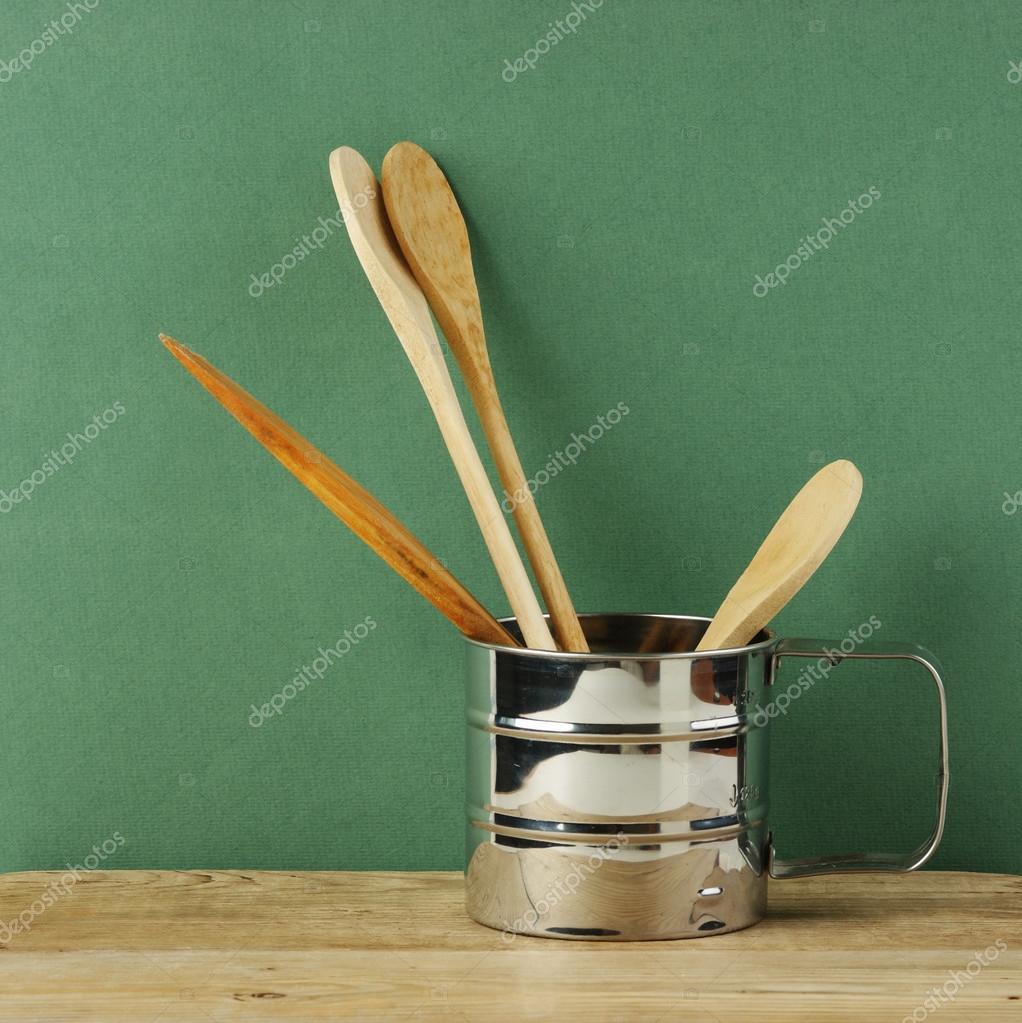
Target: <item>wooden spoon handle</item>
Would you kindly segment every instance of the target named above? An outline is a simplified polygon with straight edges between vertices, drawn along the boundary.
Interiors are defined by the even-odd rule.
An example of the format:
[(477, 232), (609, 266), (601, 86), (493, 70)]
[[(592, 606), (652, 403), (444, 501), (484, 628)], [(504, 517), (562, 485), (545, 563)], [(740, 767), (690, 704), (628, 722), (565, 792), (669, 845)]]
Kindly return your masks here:
[(855, 512), (862, 492), (862, 476), (851, 461), (840, 460), (827, 465), (813, 476), (788, 505), (746, 569), (728, 594), (696, 649), (701, 650), (734, 648), (748, 644), (804, 585), (837, 543)]
[(200, 356), (165, 334), (160, 339), (184, 367), (282, 464), (361, 539), (469, 638), (482, 642), (511, 646), (520, 645), (389, 510), (278, 416)]
[(467, 425), (445, 362), (438, 348), (435, 357), (416, 363), (416, 372), (427, 397), (496, 569), (529, 647), (552, 650), (556, 647), (511, 534)]
[(361, 155), (346, 146), (331, 153), (330, 172), (338, 201), (345, 214), (345, 224), (355, 252), (416, 373), (432, 409), (526, 643), (529, 647), (551, 650), (557, 649), (523, 564), (467, 426), (424, 297), (394, 239), (373, 172)]
[(410, 142), (399, 142), (388, 153), (383, 163), (382, 183), (385, 206), (398, 243), (415, 278), (429, 302), (457, 360), (478, 413), (503, 486), (558, 639), (565, 651), (587, 652), (589, 648), (525, 475), (501, 404), (488, 354), (467, 229), (460, 207), (444, 173), (426, 150)]
[(588, 652), (589, 647), (536, 504), (507, 423), (495, 386), (487, 386), (483, 374), (478, 372), (464, 374), (478, 412), (502, 483), (509, 500), (529, 560), (561, 646), (567, 651)]

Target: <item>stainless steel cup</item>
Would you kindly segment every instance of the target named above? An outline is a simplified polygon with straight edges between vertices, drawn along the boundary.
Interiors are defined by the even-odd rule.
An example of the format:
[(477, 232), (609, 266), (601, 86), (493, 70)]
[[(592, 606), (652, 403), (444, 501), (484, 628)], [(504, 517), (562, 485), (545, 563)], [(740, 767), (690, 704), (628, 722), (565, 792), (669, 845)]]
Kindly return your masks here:
[[(938, 847), (944, 825), (948, 787), (946, 709), (942, 680), (934, 657), (917, 646), (778, 638), (764, 630), (749, 647), (692, 653), (708, 623), (707, 619), (672, 615), (598, 614), (581, 616), (592, 654), (555, 653), (467, 643), (467, 910), (474, 920), (507, 933), (578, 939), (635, 940), (704, 936), (741, 929), (759, 921), (765, 913), (767, 879), (846, 871), (910, 871), (922, 865)], [(802, 675), (796, 693), (844, 658), (905, 659), (919, 663), (933, 679), (940, 705), (936, 816), (930, 836), (908, 854), (859, 852), (820, 859), (782, 860), (774, 855), (769, 820), (768, 723), (792, 688), (775, 681), (782, 658), (814, 658), (816, 672)]]

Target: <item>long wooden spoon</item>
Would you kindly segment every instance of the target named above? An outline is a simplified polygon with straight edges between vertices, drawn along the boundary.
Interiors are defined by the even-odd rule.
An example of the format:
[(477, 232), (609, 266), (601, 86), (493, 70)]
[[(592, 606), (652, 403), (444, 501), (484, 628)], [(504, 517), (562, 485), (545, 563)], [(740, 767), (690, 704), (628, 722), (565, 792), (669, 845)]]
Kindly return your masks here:
[(529, 559), (560, 644), (564, 650), (588, 652), (588, 645), (526, 479), (500, 402), (487, 349), (481, 308), (465, 221), (447, 179), (428, 152), (408, 141), (392, 146), (383, 163), (381, 180), (388, 219), (411, 271), (424, 292), (458, 362), (476, 408), (504, 488), (513, 505), (513, 511)]
[(862, 477), (855, 465), (841, 459), (824, 467), (811, 478), (789, 504), (721, 605), (696, 650), (733, 648), (747, 645), (793, 597), (821, 564), (840, 538), (856, 510), (862, 492)]
[(523, 564), (467, 426), (433, 326), (426, 300), (397, 246), (385, 212), (374, 173), (362, 156), (350, 147), (337, 148), (329, 157), (331, 178), (354, 250), (416, 373), (428, 399), (528, 647), (551, 650), (557, 649)]
[(383, 505), (279, 417), (200, 356), (172, 338), (161, 334), (159, 338), (184, 367), (282, 464), (361, 539), (457, 627), (466, 636), (483, 642), (514, 646), (520, 645), (411, 533)]

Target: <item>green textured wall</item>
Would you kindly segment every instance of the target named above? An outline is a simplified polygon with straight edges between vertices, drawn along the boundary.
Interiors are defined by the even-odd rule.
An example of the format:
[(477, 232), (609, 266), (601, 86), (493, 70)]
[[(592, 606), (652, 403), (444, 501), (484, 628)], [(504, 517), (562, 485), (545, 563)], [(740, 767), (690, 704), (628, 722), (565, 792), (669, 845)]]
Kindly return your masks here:
[[(832, 557), (776, 623), (787, 634), (840, 636), (876, 615), (884, 639), (912, 639), (936, 650), (947, 670), (953, 764), (949, 827), (935, 867), (1021, 871), (1018, 636), (1022, 597), (1022, 519), (1012, 498), (1022, 487), (1018, 255), (1022, 94), (1022, 14), (1016, 2), (708, 2), (605, 0), (531, 68), (515, 63), (572, 2), (153, 2), (102, 0), (43, 38), (62, 3), (4, 1), (0, 19), (3, 437), (0, 488), (7, 494), (38, 471), (30, 500), (3, 504), (0, 869), (58, 867), (120, 833), (110, 867), (455, 868), (461, 859), (461, 649), (457, 635), (271, 460), (170, 358), (155, 338), (164, 329), (204, 354), (297, 426), (389, 504), (494, 611), (507, 608), (421, 392), (340, 230), (263, 293), (253, 283), (337, 209), (325, 165), (333, 146), (354, 145), (377, 166), (392, 142), (409, 137), (433, 151), (467, 209), (497, 375), (525, 463), (532, 470), (621, 401), (630, 414), (539, 494), (548, 529), (579, 608), (710, 613), (791, 495), (825, 459), (853, 458), (867, 481), (858, 516)], [(909, 846), (926, 832), (935, 756), (933, 703), (923, 676), (846, 666), (802, 697), (774, 730), (774, 822), (782, 852)], [(376, 627), (279, 715), (253, 728), (248, 717), (324, 647), (370, 617)], [(774, 289), (753, 287), (871, 186), (880, 195)], [(44, 464), (67, 441), (70, 464)]]

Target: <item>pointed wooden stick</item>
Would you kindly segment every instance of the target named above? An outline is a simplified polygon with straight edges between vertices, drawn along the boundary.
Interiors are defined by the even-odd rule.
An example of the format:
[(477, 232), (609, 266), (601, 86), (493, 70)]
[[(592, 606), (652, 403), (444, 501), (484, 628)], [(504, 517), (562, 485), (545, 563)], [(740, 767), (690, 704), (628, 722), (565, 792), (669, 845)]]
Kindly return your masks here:
[(184, 367), (282, 464), (364, 542), (470, 639), (502, 645), (521, 646), (486, 610), (401, 523), (382, 504), (279, 417), (200, 356), (163, 333), (159, 338)]

